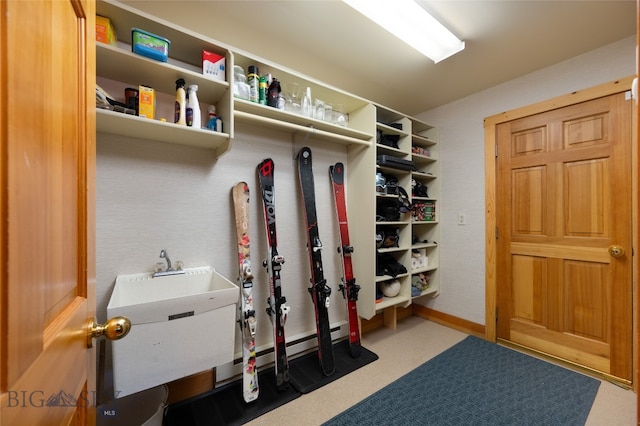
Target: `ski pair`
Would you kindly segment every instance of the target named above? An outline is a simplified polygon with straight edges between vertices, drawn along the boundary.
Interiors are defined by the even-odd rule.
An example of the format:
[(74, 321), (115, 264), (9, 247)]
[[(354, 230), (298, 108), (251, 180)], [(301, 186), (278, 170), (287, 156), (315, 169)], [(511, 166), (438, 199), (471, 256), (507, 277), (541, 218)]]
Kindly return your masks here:
[[(249, 212), (250, 191), (247, 182), (238, 182), (232, 189), (236, 224), (238, 247), (239, 280), (241, 289), (240, 326), (242, 333), (243, 379), (243, 397), (246, 403), (258, 399), (259, 391), (256, 363), (255, 338), (256, 326), (256, 318), (252, 295), (253, 283), (253, 276), (250, 259)], [(262, 193), (269, 259), (263, 262), (269, 276), (270, 286), (270, 295), (267, 301), (267, 312), (272, 322), (274, 333), (275, 369), (277, 389), (282, 390), (288, 386), (289, 378), (284, 327), (289, 310), (281, 291), (280, 280), (280, 271), (284, 258), (278, 254), (277, 247), (274, 200), (273, 163), (271, 159), (266, 159), (257, 167)]]
[[(298, 154), (298, 161), (299, 181), (303, 199), (308, 243), (308, 249), (312, 275), (310, 291), (315, 308), (317, 332), (319, 345), (318, 354), (322, 370), (325, 375), (334, 373), (335, 367), (328, 311), (331, 288), (327, 285), (323, 270), (321, 253), (322, 245), (319, 235), (317, 219), (315, 191), (312, 162), (312, 154), (310, 148), (304, 146)], [(351, 256), (353, 249), (350, 243), (348, 227), (344, 181), (344, 165), (339, 162), (329, 168), (329, 173), (333, 189), (336, 215), (339, 227), (340, 243), (338, 250), (341, 255), (343, 267), (343, 276), (342, 283), (339, 288), (347, 303), (349, 330), (349, 347), (352, 357), (360, 356), (361, 348), (357, 309), (356, 303), (360, 287), (356, 285), (352, 267)]]

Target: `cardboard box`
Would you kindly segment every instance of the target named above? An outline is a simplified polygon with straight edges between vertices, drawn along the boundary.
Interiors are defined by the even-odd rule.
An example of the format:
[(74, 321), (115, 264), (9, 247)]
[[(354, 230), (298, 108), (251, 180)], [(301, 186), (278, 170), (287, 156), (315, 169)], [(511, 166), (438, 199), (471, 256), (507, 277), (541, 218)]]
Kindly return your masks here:
[(96, 16), (96, 41), (103, 43), (108, 44), (115, 46), (117, 45), (117, 36), (109, 18), (104, 17), (100, 16)]
[(156, 102), (156, 98), (154, 89), (149, 87), (140, 85), (139, 88), (139, 98), (138, 115), (144, 118), (155, 119)]
[(210, 76), (217, 80), (225, 81), (225, 74), (226, 58), (221, 55), (203, 50), (202, 53), (202, 63), (203, 75)]

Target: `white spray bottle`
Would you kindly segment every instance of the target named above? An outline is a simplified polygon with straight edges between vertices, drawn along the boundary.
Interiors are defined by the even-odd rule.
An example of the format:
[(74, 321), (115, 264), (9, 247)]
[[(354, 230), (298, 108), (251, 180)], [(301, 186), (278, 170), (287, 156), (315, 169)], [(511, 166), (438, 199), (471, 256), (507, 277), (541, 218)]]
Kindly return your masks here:
[(201, 113), (198, 99), (197, 96), (198, 85), (189, 85), (188, 88), (186, 108), (186, 119), (187, 125), (196, 128), (201, 128)]

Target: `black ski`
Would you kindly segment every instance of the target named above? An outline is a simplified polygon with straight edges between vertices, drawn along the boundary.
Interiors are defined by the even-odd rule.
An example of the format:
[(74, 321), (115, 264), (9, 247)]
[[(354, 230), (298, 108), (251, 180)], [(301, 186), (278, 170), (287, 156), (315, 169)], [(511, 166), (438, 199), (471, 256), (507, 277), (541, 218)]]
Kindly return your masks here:
[(315, 309), (318, 343), (318, 356), (323, 374), (327, 376), (331, 375), (335, 369), (332, 343), (328, 311), (331, 289), (327, 284), (323, 271), (321, 252), (322, 246), (318, 230), (311, 150), (307, 147), (303, 147), (298, 154), (298, 164), (299, 180), (304, 206), (308, 241), (307, 246), (312, 274), (310, 280), (311, 284), (309, 289)]
[(257, 171), (261, 188), (268, 248), (268, 259), (263, 262), (269, 276), (270, 288), (270, 295), (267, 301), (267, 312), (273, 325), (276, 381), (278, 390), (286, 389), (289, 384), (289, 369), (286, 351), (286, 345), (284, 327), (290, 307), (286, 305), (286, 298), (282, 295), (280, 273), (284, 258), (278, 254), (276, 232), (274, 180), (274, 164), (271, 158), (267, 158), (257, 166)]

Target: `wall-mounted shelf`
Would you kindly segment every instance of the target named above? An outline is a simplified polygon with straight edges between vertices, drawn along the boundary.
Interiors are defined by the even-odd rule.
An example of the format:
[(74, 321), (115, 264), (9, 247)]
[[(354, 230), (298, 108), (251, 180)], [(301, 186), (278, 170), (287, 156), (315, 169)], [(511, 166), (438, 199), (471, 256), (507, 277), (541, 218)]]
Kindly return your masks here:
[(120, 81), (135, 87), (140, 84), (152, 87), (158, 92), (167, 93), (175, 93), (175, 81), (180, 78), (184, 79), (190, 84), (198, 84), (198, 97), (201, 102), (212, 104), (217, 103), (229, 89), (229, 83), (225, 81), (215, 80), (202, 74), (201, 70), (195, 71), (188, 68), (188, 63), (182, 66), (156, 61), (133, 53), (129, 50), (100, 43), (96, 43), (96, 67), (100, 76), (113, 80)]
[(401, 130), (397, 128), (383, 123), (377, 122), (376, 125), (376, 129), (381, 130), (384, 134), (391, 135), (397, 135), (402, 137), (407, 136), (408, 136), (409, 133), (403, 129), (404, 130)]
[[(377, 152), (378, 150), (378, 155), (382, 155), (384, 154), (388, 155), (401, 156), (405, 155), (405, 153), (399, 149), (389, 146), (382, 144), (376, 144)], [(392, 169), (390, 170), (394, 170), (396, 169)]]
[[(161, 97), (168, 108), (167, 100), (175, 96), (175, 81), (181, 77), (189, 84), (198, 84), (198, 98), (202, 105), (216, 105), (220, 116), (230, 117), (231, 107), (231, 93), (229, 81), (215, 79), (202, 73), (201, 64), (202, 50), (214, 52), (225, 57), (228, 63), (232, 61), (232, 54), (227, 49), (204, 37), (170, 23), (138, 11), (124, 4), (113, 1), (99, 1), (96, 5), (96, 14), (110, 18), (117, 35), (118, 47), (96, 42), (96, 77), (112, 84), (116, 89), (111, 95), (118, 101), (124, 101), (122, 88), (143, 85), (152, 87), (156, 93), (157, 111)], [(144, 118), (101, 109), (96, 110), (96, 127), (98, 132), (214, 150), (216, 156), (220, 156), (229, 150), (233, 134), (233, 120), (225, 121), (225, 133), (177, 125), (159, 120), (161, 115), (157, 112), (155, 119)], [(157, 61), (131, 52), (131, 28), (139, 28), (169, 39), (171, 43), (167, 62)]]
[(411, 270), (411, 274), (417, 274), (432, 271), (437, 269), (437, 267), (435, 266), (430, 266), (426, 267), (414, 269)]
[(412, 171), (412, 176), (423, 179), (427, 180), (431, 179), (435, 179), (436, 177), (437, 176), (432, 173), (427, 173), (419, 171), (414, 171), (413, 173)]
[(228, 150), (230, 141), (228, 134), (182, 126), (171, 123), (148, 119), (107, 110), (96, 109), (96, 128), (98, 133), (106, 133), (183, 145), (214, 150), (219, 156)]
[(417, 163), (425, 163), (438, 161), (432, 156), (430, 156), (418, 154), (413, 153), (415, 154), (412, 154), (412, 160)]
[(388, 308), (391, 308), (399, 306), (404, 307), (408, 306), (411, 302), (411, 297), (400, 295), (395, 297), (383, 297), (381, 301), (377, 302), (375, 306), (377, 312), (383, 311)]
[(428, 137), (414, 133), (413, 135), (412, 133), (412, 144), (415, 146), (421, 146), (425, 147), (432, 146), (437, 144), (437, 142), (433, 140)]
[[(96, 68), (98, 77), (119, 83), (121, 87), (144, 85), (152, 87), (158, 94), (169, 95), (175, 94), (175, 81), (181, 77), (189, 84), (198, 84), (198, 96), (203, 112), (207, 104), (217, 106), (218, 114), (225, 118), (225, 134), (215, 135), (212, 141), (198, 131), (176, 135), (175, 130), (163, 122), (158, 128), (163, 130), (149, 132), (149, 123), (100, 113), (97, 118), (99, 131), (134, 137), (151, 139), (202, 147), (212, 147), (220, 156), (228, 150), (234, 135), (235, 122), (247, 123), (295, 133), (305, 133), (343, 145), (369, 146), (374, 138), (374, 132), (368, 129), (373, 107), (371, 102), (302, 75), (294, 71), (215, 41), (142, 12), (114, 0), (104, 0), (97, 3), (97, 14), (110, 18), (118, 35), (118, 46), (96, 43)], [(269, 73), (283, 82), (296, 82), (302, 90), (310, 86), (314, 100), (318, 98), (341, 108), (348, 117), (348, 126), (340, 126), (331, 122), (307, 117), (232, 97), (233, 75), (231, 71), (235, 65), (241, 65), (246, 72), (249, 65), (259, 66), (261, 76)], [(171, 41), (168, 62), (162, 62), (150, 59), (131, 52), (131, 30), (134, 26), (167, 38)], [(226, 81), (216, 80), (202, 73), (201, 64), (202, 49), (225, 56), (227, 73)]]
[(352, 144), (360, 144), (366, 146), (371, 145), (372, 135), (365, 132), (350, 128), (336, 125), (325, 121), (303, 116), (286, 111), (247, 101), (240, 99), (234, 99), (234, 118), (238, 121), (247, 122), (272, 128), (287, 130), (293, 132), (300, 132), (314, 134), (332, 141), (349, 145)]
[(439, 289), (435, 288), (428, 287), (427, 289), (421, 292), (419, 296), (416, 296), (412, 298), (414, 299), (425, 296), (431, 295), (435, 295), (438, 291), (438, 290)]

